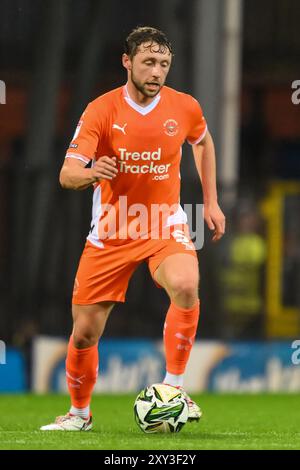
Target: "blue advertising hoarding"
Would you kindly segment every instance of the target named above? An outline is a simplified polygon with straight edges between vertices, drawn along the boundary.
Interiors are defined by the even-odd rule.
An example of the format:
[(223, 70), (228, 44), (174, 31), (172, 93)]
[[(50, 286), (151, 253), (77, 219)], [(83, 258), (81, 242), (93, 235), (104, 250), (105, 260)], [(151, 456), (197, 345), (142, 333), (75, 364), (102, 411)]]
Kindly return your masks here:
[(22, 392), (26, 390), (26, 379), (25, 364), (24, 359), (20, 351), (16, 349), (10, 348), (5, 349), (5, 354), (2, 354), (2, 358), (0, 362), (0, 393), (11, 393)]
[[(300, 392), (300, 356), (297, 364), (292, 362), (296, 352), (292, 347), (292, 342), (233, 342), (211, 341), (197, 341), (194, 345), (186, 371), (185, 378), (185, 388), (190, 392), (199, 392), (206, 391), (227, 393), (284, 392)], [(163, 342), (144, 339), (102, 339), (99, 344), (100, 367), (98, 380), (95, 387), (95, 393), (124, 393), (137, 392), (147, 385), (162, 381), (165, 373), (165, 363)], [(50, 391), (67, 392), (65, 373), (65, 360), (67, 348), (67, 341), (59, 338), (39, 337), (36, 342), (33, 365), (33, 390), (39, 393), (45, 393)]]

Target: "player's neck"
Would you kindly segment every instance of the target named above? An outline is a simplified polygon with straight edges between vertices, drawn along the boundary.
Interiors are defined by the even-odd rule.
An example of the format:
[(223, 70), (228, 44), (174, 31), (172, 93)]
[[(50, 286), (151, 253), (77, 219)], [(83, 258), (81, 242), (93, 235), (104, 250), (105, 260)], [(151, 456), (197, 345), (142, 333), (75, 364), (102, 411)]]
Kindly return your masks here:
[(128, 80), (126, 84), (127, 92), (129, 96), (134, 102), (140, 106), (145, 107), (152, 103), (157, 97), (157, 95), (153, 97), (147, 97), (136, 88), (133, 83)]

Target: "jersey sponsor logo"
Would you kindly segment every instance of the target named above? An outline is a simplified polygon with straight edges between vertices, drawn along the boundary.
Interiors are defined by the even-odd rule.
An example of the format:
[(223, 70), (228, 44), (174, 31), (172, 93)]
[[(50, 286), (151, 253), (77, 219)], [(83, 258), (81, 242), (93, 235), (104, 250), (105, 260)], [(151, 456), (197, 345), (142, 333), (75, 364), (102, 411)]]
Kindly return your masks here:
[(126, 135), (125, 128), (127, 125), (127, 123), (125, 123), (122, 127), (117, 124), (114, 123), (112, 127), (114, 129), (120, 130), (124, 135)]
[[(152, 151), (136, 152), (128, 152), (126, 148), (119, 148), (120, 156), (119, 165), (120, 165), (119, 169), (120, 173), (141, 174), (149, 174), (153, 175), (153, 180), (158, 181), (164, 180), (169, 178), (169, 169), (172, 163), (165, 164), (159, 163), (155, 163), (161, 159), (161, 149), (159, 146), (158, 150), (151, 152)], [(140, 164), (140, 162), (145, 162), (144, 164)], [(150, 163), (145, 163), (148, 161)]]
[(169, 119), (167, 120), (166, 120), (163, 126), (164, 126), (164, 132), (169, 136), (173, 136), (177, 135), (179, 129), (177, 121), (173, 119)]

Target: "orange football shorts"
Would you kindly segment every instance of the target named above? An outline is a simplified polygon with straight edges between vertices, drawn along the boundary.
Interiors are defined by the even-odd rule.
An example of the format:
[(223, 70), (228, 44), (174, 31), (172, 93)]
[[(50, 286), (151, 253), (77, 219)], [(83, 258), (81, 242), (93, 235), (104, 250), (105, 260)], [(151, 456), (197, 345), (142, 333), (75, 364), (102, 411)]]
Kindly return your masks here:
[(103, 241), (105, 247), (101, 248), (97, 247), (87, 240), (80, 260), (75, 280), (73, 293), (72, 304), (87, 305), (105, 301), (124, 302), (129, 280), (140, 263), (147, 261), (152, 278), (155, 271), (163, 260), (169, 256), (178, 253), (188, 254), (197, 257), (194, 245), (190, 239), (188, 225), (184, 224), (179, 224), (172, 227), (170, 231), (172, 235), (167, 239), (140, 239), (127, 241), (119, 245), (112, 245)]

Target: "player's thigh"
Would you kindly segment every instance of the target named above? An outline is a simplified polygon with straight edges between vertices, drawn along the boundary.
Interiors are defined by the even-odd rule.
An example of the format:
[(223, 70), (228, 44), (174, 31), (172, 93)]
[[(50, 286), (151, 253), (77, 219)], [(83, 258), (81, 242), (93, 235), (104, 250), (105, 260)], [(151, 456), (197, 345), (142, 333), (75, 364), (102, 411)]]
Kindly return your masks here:
[(127, 246), (127, 244), (116, 246), (105, 245), (103, 248), (98, 248), (87, 241), (80, 260), (75, 279), (73, 292), (72, 303), (76, 305), (84, 305), (88, 306), (92, 305), (101, 304), (104, 302), (124, 302), (129, 281), (138, 264), (134, 259), (134, 253), (131, 245)]
[(183, 253), (176, 253), (170, 255), (163, 259), (153, 274), (154, 279), (156, 283), (165, 288), (167, 292), (172, 291), (193, 291), (198, 289), (199, 283), (199, 268), (197, 256), (195, 255)]
[(116, 303), (108, 301), (104, 301), (95, 304), (87, 305), (72, 304), (73, 328), (73, 335), (79, 339), (89, 338), (94, 337), (97, 341), (102, 334), (106, 324), (106, 322), (115, 304)]

